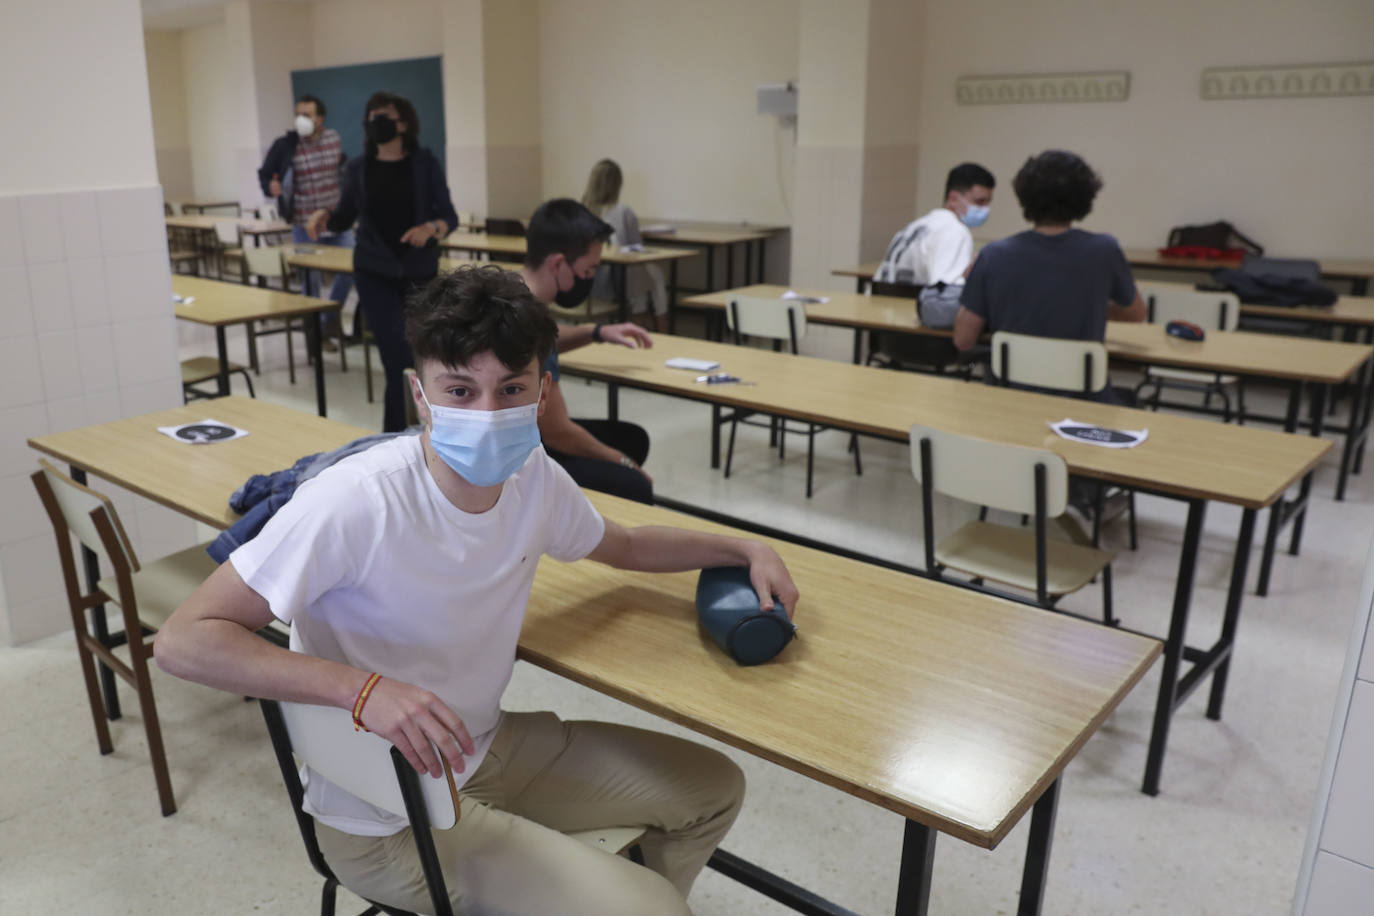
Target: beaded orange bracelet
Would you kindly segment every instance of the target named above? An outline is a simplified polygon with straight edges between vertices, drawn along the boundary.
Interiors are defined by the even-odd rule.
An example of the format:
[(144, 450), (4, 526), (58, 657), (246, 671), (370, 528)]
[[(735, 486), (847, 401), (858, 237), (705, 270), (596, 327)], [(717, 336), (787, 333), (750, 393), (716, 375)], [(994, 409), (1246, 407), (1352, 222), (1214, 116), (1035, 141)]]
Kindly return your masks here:
[(363, 708), (374, 687), (381, 678), (380, 674), (373, 672), (361, 689), (355, 701), (352, 714), (355, 731), (370, 731), (362, 722), (360, 718)]

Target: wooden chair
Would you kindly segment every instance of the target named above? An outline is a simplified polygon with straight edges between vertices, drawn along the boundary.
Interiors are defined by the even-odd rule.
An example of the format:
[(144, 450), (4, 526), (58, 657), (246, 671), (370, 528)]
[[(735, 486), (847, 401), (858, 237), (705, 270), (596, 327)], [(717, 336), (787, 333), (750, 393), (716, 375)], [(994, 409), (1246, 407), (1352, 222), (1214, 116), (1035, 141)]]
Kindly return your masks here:
[[(924, 552), (927, 572), (939, 579), (946, 568), (966, 573), (978, 583), (989, 580), (1032, 592), (1039, 605), (1052, 609), (1061, 597), (1078, 590), (1102, 574), (1103, 621), (1113, 626), (1111, 564), (1114, 554), (1094, 547), (1047, 539), (1046, 520), (1063, 514), (1067, 506), (1068, 474), (1064, 459), (1048, 450), (1013, 446), (914, 425), (910, 431), (912, 471), (922, 487)], [(936, 491), (975, 504), (1030, 516), (1033, 521), (1032, 531), (988, 522), (982, 515), (939, 541), (935, 538), (933, 501)]]
[[(148, 564), (140, 564), (110, 499), (64, 475), (45, 460), (39, 460), (41, 469), (30, 476), (53, 526), (82, 671), (100, 753), (109, 755), (113, 750), (104, 704), (97, 682), (95, 663), (97, 659), (130, 684), (137, 693), (162, 814), (172, 815), (176, 810), (149, 672), (153, 635), (174, 611), (217, 567), (199, 544)], [(122, 612), (124, 632), (105, 641), (89, 633), (84, 611), (108, 603), (116, 604)], [(89, 592), (80, 586), (71, 538), (95, 553), (109, 573)], [(127, 643), (129, 663), (114, 654), (113, 647)]]
[[(200, 389), (194, 386), (219, 378), (219, 362), (216, 357), (200, 356), (182, 360), (180, 364), (184, 404), (194, 399), (219, 397), (218, 392), (211, 392)], [(228, 363), (229, 374), (242, 374), (251, 397), (255, 398), (255, 392), (251, 377), (246, 367), (233, 361)]]
[[(265, 700), (259, 701), (310, 863), (323, 878), (321, 916), (333, 916), (338, 880), (326, 862), (317, 842), (314, 819), (302, 810), (303, 794), (296, 758), (345, 791), (373, 805), (410, 821), (435, 916), (447, 916), (453, 912), (430, 830), (449, 830), (459, 821), (459, 796), (446, 760), (443, 778), (418, 774), (397, 749), (379, 735), (354, 729), (349, 712), (338, 708)], [(580, 832), (568, 835), (586, 844), (614, 854), (630, 851), (643, 835), (643, 828), (625, 827)], [(409, 911), (369, 900), (370, 907), (361, 916), (382, 912), (396, 916), (414, 916)]]
[[(775, 351), (780, 353), (785, 342), (794, 356), (798, 353), (798, 341), (805, 336), (807, 325), (804, 305), (797, 301), (752, 297), (737, 297), (730, 301), (726, 310), (727, 327), (733, 331), (736, 345), (742, 344), (744, 336), (759, 337), (771, 340)], [(729, 414), (730, 432), (724, 475), (728, 479), (730, 475), (737, 427), (741, 423), (756, 426), (766, 426), (770, 431), (770, 445), (777, 444), (780, 458), (785, 458), (785, 438), (789, 428), (785, 418), (770, 417), (767, 424), (748, 420), (754, 412), (736, 408)], [(807, 499), (813, 494), (814, 442), (816, 434), (831, 428), (819, 424), (809, 423), (790, 430), (807, 436)], [(849, 450), (854, 454), (856, 474), (862, 476), (862, 464), (857, 434), (850, 434)]]
[[(1045, 390), (1089, 397), (1102, 393), (1109, 383), (1107, 350), (1102, 342), (1052, 338), (998, 331), (992, 335), (991, 369), (994, 379), (1002, 386), (1029, 386)], [(1095, 482), (1091, 542), (1094, 547), (1099, 546), (1103, 509), (1108, 494), (1104, 485)], [(1138, 542), (1134, 490), (1125, 491), (1127, 501), (1130, 549), (1136, 550)]]
[[(1240, 301), (1235, 293), (1223, 291), (1201, 291), (1171, 286), (1155, 286), (1141, 283), (1140, 289), (1147, 302), (1149, 323), (1162, 325), (1175, 320), (1189, 321), (1209, 332), (1229, 332), (1237, 329), (1240, 319)], [(1230, 422), (1233, 415), (1228, 389), (1236, 388), (1236, 421), (1243, 426), (1245, 418), (1244, 378), (1230, 374), (1165, 367), (1147, 366), (1135, 391), (1138, 403), (1149, 403), (1154, 411), (1159, 409), (1163, 388), (1169, 388), (1203, 392), (1204, 398), (1203, 409), (1210, 408), (1213, 395), (1221, 397), (1223, 422)], [(1143, 391), (1153, 387), (1153, 394), (1142, 398)]]
[(236, 264), (241, 277), (244, 273), (244, 248), (242, 244), (239, 227), (233, 223), (225, 221), (216, 221), (213, 225), (213, 246), (208, 254), (215, 263), (217, 275), (221, 280), (225, 278), (230, 263)]

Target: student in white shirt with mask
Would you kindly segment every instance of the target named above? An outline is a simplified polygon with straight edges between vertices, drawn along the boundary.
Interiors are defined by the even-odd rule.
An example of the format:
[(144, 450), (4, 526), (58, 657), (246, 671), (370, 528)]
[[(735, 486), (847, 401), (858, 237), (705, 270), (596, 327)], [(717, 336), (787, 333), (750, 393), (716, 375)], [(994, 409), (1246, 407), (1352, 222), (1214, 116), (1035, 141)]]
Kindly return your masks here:
[[(411, 304), (405, 327), (419, 373), (412, 395), (426, 429), (421, 436), (397, 438), (347, 458), (304, 484), (255, 539), (242, 546), (179, 608), (157, 636), (156, 659), (165, 671), (231, 692), (355, 710), (355, 722), (390, 740), (418, 770), (439, 776), (443, 755), (460, 790), (461, 816), (454, 828), (434, 834), (449, 891), (458, 911), (539, 914), (687, 914), (686, 893), (741, 808), (744, 777), (727, 757), (689, 741), (609, 723), (560, 721), (553, 713), (505, 713), (500, 709), (537, 564), (544, 553), (567, 563), (584, 557), (619, 568), (663, 572), (727, 565), (747, 565), (764, 608), (779, 600), (790, 616), (798, 594), (778, 554), (762, 543), (662, 527), (624, 528), (599, 514), (565, 472), (541, 448), (537, 423), (551, 379), (541, 367), (557, 336), (554, 321), (518, 275), (488, 265), (438, 276)], [(306, 804), (328, 863), (344, 885), (385, 905), (424, 911), (429, 900), (408, 825), (307, 772)], [(645, 868), (583, 845), (561, 831), (642, 824)], [(275, 617), (291, 624), (291, 651), (275, 647), (252, 633)]]
[(966, 275), (973, 258), (973, 239), (970, 229), (981, 227), (987, 220), (995, 186), (994, 175), (976, 163), (962, 163), (951, 170), (947, 178), (944, 203), (905, 227), (895, 235), (874, 278), (874, 282), (907, 284), (921, 286), (918, 300), (921, 323), (929, 327), (944, 328), (953, 327)]

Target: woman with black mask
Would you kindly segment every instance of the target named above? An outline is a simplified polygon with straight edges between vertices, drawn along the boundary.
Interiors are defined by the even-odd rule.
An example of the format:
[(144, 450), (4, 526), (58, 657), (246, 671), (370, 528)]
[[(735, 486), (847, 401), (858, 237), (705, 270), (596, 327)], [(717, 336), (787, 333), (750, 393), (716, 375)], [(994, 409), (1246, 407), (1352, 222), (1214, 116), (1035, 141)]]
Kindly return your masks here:
[(411, 101), (391, 92), (377, 92), (369, 99), (364, 113), (365, 154), (349, 161), (342, 176), (340, 204), (332, 211), (318, 209), (308, 218), (307, 233), (315, 239), (325, 227), (336, 233), (357, 224), (353, 271), (361, 310), (378, 346), (385, 376), (383, 432), (399, 431), (405, 428), (405, 400), (404, 369), (413, 366), (413, 357), (404, 336), (404, 306), (408, 295), (437, 275), (440, 251), (437, 243), (458, 223), (444, 173), (436, 156), (418, 144), (420, 122)]

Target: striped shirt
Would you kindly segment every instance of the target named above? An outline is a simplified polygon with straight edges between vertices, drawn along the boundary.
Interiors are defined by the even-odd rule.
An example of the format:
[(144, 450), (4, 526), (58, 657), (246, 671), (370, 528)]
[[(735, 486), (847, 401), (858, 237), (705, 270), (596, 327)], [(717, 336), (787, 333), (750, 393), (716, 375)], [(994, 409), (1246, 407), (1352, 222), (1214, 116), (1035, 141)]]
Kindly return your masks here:
[(339, 134), (333, 129), (325, 128), (317, 142), (302, 136), (297, 145), (292, 162), (294, 191), (293, 197), (294, 223), (304, 225), (313, 211), (320, 209), (332, 210), (337, 206), (340, 196), (339, 182), (342, 147)]

